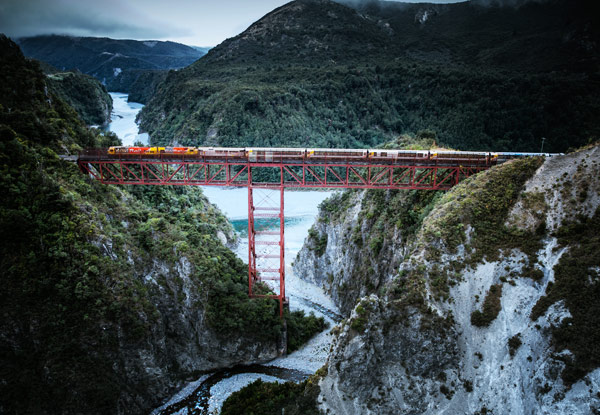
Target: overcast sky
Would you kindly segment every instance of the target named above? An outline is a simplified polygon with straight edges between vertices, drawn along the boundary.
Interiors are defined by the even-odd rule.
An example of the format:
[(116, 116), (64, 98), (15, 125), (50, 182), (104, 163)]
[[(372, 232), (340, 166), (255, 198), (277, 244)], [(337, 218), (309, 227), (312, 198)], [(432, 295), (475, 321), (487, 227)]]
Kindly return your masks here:
[[(42, 34), (63, 34), (144, 40), (170, 40), (194, 46), (214, 46), (226, 39), (242, 32), (251, 24), (275, 8), (286, 3), (290, 0), (40, 0), (0, 0), (0, 32), (14, 38)], [(453, 3), (459, 0), (429, 0), (430, 3)], [(417, 2), (417, 0), (407, 0), (404, 2)]]

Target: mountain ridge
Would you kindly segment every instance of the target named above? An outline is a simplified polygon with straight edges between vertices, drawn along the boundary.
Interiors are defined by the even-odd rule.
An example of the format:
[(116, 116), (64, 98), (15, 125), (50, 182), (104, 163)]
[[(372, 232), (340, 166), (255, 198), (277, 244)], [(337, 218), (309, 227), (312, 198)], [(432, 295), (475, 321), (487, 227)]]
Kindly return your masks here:
[(95, 77), (105, 84), (109, 91), (124, 92), (129, 92), (130, 87), (140, 74), (150, 70), (163, 70), (176, 69), (189, 65), (202, 56), (206, 52), (189, 46), (169, 41), (141, 41), (125, 39), (121, 40), (117, 39), (58, 35), (40, 35), (40, 36), (20, 38), (17, 42), (25, 55), (48, 63), (62, 70), (78, 69), (82, 72)]
[[(590, 50), (572, 47), (582, 40), (577, 36), (563, 45), (562, 38), (588, 21), (575, 18), (587, 10), (583, 5), (572, 10), (564, 0), (551, 1), (549, 6), (533, 4), (519, 8), (485, 8), (462, 3), (435, 7), (444, 12), (422, 24), (414, 18), (422, 5), (404, 6), (398, 10), (385, 9), (377, 19), (340, 4), (325, 0), (316, 1), (300, 0), (288, 3), (260, 19), (241, 34), (211, 49), (204, 57), (188, 67), (168, 74), (139, 116), (142, 127), (156, 144), (180, 143), (192, 145), (257, 146), (372, 147), (394, 140), (400, 134), (432, 130), (440, 143), (453, 148), (496, 151), (538, 151), (543, 137), (547, 151), (558, 152), (582, 145), (600, 134), (596, 115), (600, 110), (600, 78), (597, 63), (598, 54), (597, 29), (591, 29)], [(525, 26), (532, 20), (536, 27), (546, 27), (539, 36), (513, 34), (512, 18), (519, 15)], [(468, 25), (485, 27), (487, 21), (501, 27), (486, 37), (472, 36)], [(462, 29), (448, 32), (455, 14), (463, 21)], [(563, 26), (570, 18), (574, 24)], [(532, 63), (531, 71), (522, 71)]]
[[(344, 41), (344, 54), (330, 55), (345, 61), (368, 58), (357, 54), (352, 41), (365, 43), (360, 50), (378, 49), (383, 54), (408, 57), (421, 51), (449, 53), (451, 63), (493, 65), (506, 69), (551, 70), (566, 68), (564, 58), (575, 61), (582, 56), (590, 57), (588, 48), (594, 49), (592, 62), (598, 65), (599, 45), (598, 18), (592, 17), (590, 1), (582, 1), (573, 6), (566, 0), (550, 0), (542, 3), (530, 2), (518, 7), (491, 7), (469, 2), (451, 4), (405, 3), (370, 1), (351, 4), (326, 0), (296, 0), (277, 8), (260, 19), (243, 32), (212, 49), (203, 62), (228, 59), (231, 63), (243, 58), (248, 64), (257, 44), (261, 39), (263, 49), (276, 48), (282, 43), (298, 48), (300, 39), (306, 43), (304, 49), (274, 57), (283, 60), (304, 60), (312, 45), (312, 58), (320, 57), (319, 48), (332, 49), (339, 38)], [(495, 43), (516, 43), (511, 48), (526, 51), (518, 62), (506, 58), (507, 51), (496, 50)], [(554, 53), (544, 61), (537, 63), (528, 54), (538, 59), (557, 47), (560, 53)], [(545, 50), (537, 50), (535, 39), (541, 40)], [(345, 20), (343, 30), (335, 25), (335, 20)], [(431, 60), (431, 56), (423, 56), (423, 60)], [(240, 56), (233, 56), (236, 49)]]

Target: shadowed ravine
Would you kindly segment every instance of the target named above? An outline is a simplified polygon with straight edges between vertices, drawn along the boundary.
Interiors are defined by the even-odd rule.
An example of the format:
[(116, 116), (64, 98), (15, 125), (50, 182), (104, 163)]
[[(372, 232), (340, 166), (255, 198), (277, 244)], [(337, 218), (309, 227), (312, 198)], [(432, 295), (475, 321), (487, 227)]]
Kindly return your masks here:
[[(173, 414), (187, 407), (188, 414), (207, 414), (219, 408), (229, 394), (260, 377), (266, 381), (302, 381), (324, 364), (331, 337), (328, 333), (321, 333), (314, 338), (304, 347), (288, 356), (282, 357), (273, 362), (276, 366), (262, 365), (239, 366), (203, 375), (171, 398), (167, 403), (154, 411), (155, 414)], [(302, 280), (294, 275), (290, 265), (303, 244), (305, 238), (317, 215), (319, 203), (332, 192), (310, 191), (308, 192), (286, 192), (285, 225), (287, 278), (286, 285), (291, 310), (303, 310), (306, 314), (313, 313), (326, 319), (330, 328), (342, 319), (333, 302), (319, 288)], [(204, 194), (221, 209), (233, 224), (239, 238), (239, 242), (235, 252), (242, 260), (247, 261), (247, 189), (203, 188)], [(125, 105), (116, 105), (113, 114), (113, 121), (108, 128), (119, 136), (124, 142), (132, 141), (136, 135), (135, 114), (144, 106), (134, 103), (129, 103), (123, 113), (119, 112)], [(124, 103), (128, 97), (124, 94), (113, 94), (113, 99), (121, 99)], [(213, 396), (215, 385), (218, 389), (218, 396)], [(242, 381), (238, 375), (246, 375)]]

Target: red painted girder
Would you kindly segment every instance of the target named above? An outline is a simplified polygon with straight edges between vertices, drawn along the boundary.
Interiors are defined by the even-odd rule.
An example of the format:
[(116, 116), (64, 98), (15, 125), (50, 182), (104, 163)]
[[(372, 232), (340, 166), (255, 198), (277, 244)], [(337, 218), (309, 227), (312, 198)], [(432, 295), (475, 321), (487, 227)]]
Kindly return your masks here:
[[(326, 165), (305, 164), (297, 167), (302, 168), (302, 177), (290, 174), (290, 166), (279, 166), (279, 179), (272, 182), (251, 183), (256, 188), (277, 188), (281, 186), (292, 188), (318, 188), (399, 189), (432, 189), (447, 190), (459, 181), (461, 175), (466, 177), (488, 168), (490, 166), (458, 166), (454, 167), (428, 166), (350, 165), (346, 164)], [(165, 162), (103, 162), (80, 162), (80, 168), (96, 179), (107, 184), (158, 185), (203, 185), (248, 187), (248, 179), (244, 177), (234, 181), (217, 178), (218, 174), (225, 173), (229, 176), (232, 165), (204, 164), (171, 165)], [(260, 163), (250, 165), (246, 164), (234, 166), (242, 166), (242, 171), (236, 173), (234, 177), (239, 177), (243, 170), (249, 170), (248, 167), (264, 166), (278, 167), (274, 164)], [(345, 177), (340, 176), (333, 168), (345, 170)], [(178, 173), (185, 172), (184, 179), (175, 178)], [(285, 180), (281, 174), (288, 174), (294, 180)], [(369, 173), (380, 168), (373, 177), (369, 177)], [(193, 175), (189, 175), (189, 166), (193, 166)], [(363, 175), (359, 169), (371, 170)], [(198, 176), (199, 170), (205, 170), (202, 176)], [(317, 173), (316, 168), (325, 169)], [(212, 166), (214, 171), (208, 172)], [(332, 175), (335, 179), (331, 180)]]

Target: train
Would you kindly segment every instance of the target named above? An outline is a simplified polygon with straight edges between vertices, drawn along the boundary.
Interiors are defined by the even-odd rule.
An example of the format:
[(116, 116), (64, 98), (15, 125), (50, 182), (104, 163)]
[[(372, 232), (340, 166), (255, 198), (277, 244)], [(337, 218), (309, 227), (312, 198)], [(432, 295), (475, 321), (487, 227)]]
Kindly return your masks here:
[(191, 156), (191, 158), (222, 158), (247, 160), (251, 162), (266, 162), (292, 159), (297, 160), (376, 160), (383, 161), (404, 160), (421, 161), (425, 162), (437, 160), (444, 161), (468, 160), (473, 162), (478, 161), (488, 164), (505, 161), (509, 159), (536, 156), (552, 157), (560, 154), (550, 153), (495, 152), (460, 151), (440, 150), (410, 150), (388, 149), (341, 149), (319, 148), (283, 148), (241, 147), (164, 147), (158, 146), (142, 147), (112, 146), (107, 150), (108, 156), (160, 156), (164, 155), (177, 156)]

